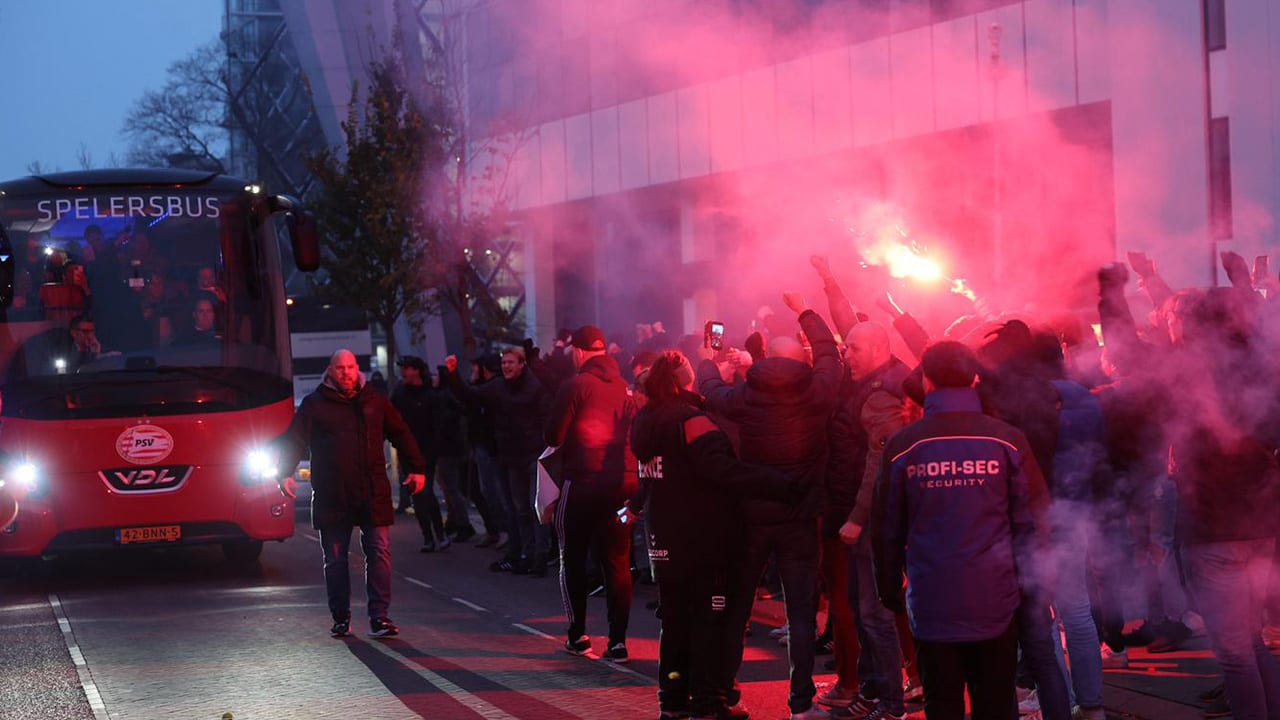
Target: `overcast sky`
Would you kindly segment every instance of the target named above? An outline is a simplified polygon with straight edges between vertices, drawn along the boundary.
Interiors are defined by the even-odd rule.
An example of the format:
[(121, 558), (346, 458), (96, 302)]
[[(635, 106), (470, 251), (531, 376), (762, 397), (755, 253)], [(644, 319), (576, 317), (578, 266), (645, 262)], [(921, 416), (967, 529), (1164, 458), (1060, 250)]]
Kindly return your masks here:
[(124, 162), (127, 144), (120, 131), (129, 107), (146, 90), (162, 87), (168, 66), (204, 43), (215, 40), (221, 30), (224, 0), (0, 0), (0, 181), (27, 174), (27, 165), (38, 160), (44, 168), (78, 169), (77, 150), (83, 141), (96, 165), (104, 165), (113, 151)]

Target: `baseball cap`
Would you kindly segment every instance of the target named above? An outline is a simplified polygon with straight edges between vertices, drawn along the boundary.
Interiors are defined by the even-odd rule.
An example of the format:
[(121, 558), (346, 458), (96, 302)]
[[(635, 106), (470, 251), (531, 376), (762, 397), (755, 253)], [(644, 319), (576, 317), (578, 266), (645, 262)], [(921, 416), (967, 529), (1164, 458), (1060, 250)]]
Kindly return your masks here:
[(601, 329), (593, 325), (584, 325), (575, 330), (572, 335), (572, 345), (577, 348), (586, 351), (604, 351), (606, 348), (606, 340), (604, 334)]
[(425, 374), (427, 370), (426, 364), (420, 357), (409, 355), (405, 355), (398, 358), (397, 365), (403, 367), (412, 367)]

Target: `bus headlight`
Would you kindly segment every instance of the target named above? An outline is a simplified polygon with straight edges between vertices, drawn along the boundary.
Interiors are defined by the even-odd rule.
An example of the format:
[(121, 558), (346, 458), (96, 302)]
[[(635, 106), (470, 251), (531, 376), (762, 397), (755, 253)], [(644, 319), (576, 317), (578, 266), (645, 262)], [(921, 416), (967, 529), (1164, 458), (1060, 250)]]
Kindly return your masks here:
[(48, 489), (47, 483), (42, 482), (38, 468), (34, 463), (26, 462), (12, 467), (8, 476), (8, 482), (4, 484), (19, 497), (27, 496), (34, 497), (39, 497), (46, 493)]
[(244, 482), (248, 484), (267, 483), (276, 483), (279, 473), (277, 453), (269, 449), (259, 448), (251, 451), (246, 456), (244, 466)]

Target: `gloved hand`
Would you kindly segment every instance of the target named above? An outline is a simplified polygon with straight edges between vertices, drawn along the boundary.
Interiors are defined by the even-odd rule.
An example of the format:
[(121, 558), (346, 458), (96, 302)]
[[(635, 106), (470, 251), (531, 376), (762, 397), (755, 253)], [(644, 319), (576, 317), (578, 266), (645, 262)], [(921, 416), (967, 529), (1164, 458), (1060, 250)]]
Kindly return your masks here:
[(1098, 272), (1098, 278), (1100, 287), (1104, 290), (1124, 287), (1128, 280), (1128, 270), (1122, 263), (1113, 263), (1103, 267)]

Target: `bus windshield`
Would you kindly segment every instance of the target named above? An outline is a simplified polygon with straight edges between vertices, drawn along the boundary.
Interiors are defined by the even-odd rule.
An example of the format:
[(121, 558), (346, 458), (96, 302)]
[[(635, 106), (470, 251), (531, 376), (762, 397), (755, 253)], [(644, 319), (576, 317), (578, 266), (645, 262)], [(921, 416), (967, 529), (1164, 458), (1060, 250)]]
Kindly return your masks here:
[(197, 187), (97, 186), (0, 193), (0, 233), (12, 252), (12, 301), (0, 319), (0, 381), (3, 385), (3, 415), (39, 419), (154, 415), (246, 409), (292, 396), (279, 261), (271, 219), (251, 193)]

